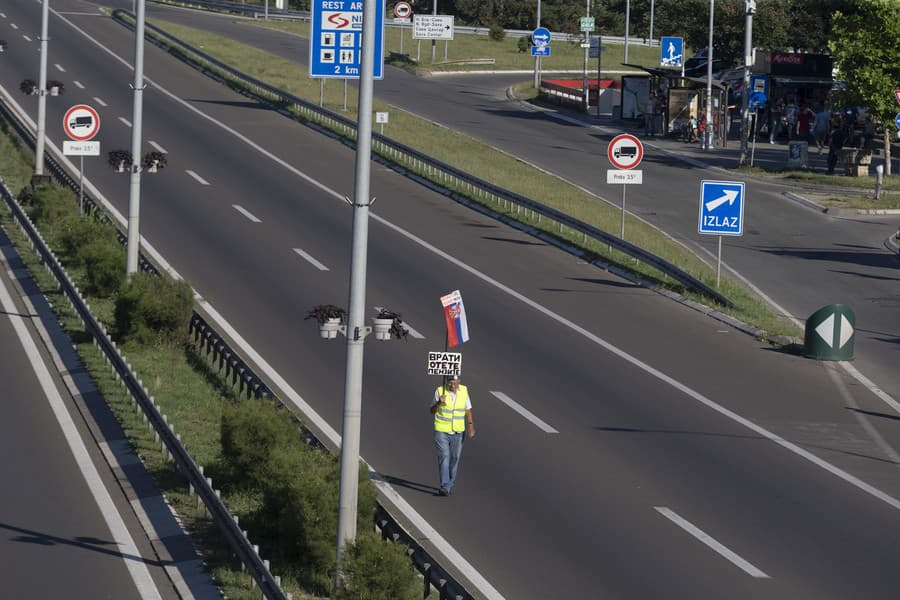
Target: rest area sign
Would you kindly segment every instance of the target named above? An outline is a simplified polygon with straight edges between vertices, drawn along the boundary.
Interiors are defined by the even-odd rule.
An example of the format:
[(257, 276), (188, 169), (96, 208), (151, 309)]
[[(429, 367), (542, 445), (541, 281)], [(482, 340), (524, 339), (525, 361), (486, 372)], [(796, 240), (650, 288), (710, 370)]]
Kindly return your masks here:
[(699, 212), (699, 233), (704, 234), (739, 236), (743, 235), (743, 218), (745, 198), (745, 182), (703, 180), (701, 184), (701, 190)]

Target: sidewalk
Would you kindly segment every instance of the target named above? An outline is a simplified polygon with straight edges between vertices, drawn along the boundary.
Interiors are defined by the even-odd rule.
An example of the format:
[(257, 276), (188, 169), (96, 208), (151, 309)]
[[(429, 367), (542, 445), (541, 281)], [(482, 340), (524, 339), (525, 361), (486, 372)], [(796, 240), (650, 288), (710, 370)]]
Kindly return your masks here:
[[(679, 140), (674, 134), (649, 136), (645, 135), (642, 120), (615, 119), (609, 115), (587, 115), (580, 111), (557, 106), (552, 107), (538, 106), (541, 110), (555, 113), (565, 120), (585, 125), (600, 127), (613, 134), (628, 133), (635, 135), (646, 146), (651, 146), (679, 156), (702, 167), (715, 167), (725, 169), (737, 169), (739, 165), (740, 139), (729, 139), (725, 147), (717, 147), (710, 150), (703, 149), (699, 143), (686, 143)], [(778, 171), (785, 168), (788, 157), (788, 144), (784, 140), (770, 145), (767, 136), (761, 136), (760, 140), (748, 146), (748, 160), (752, 156), (752, 166), (772, 171)], [(827, 170), (828, 151), (826, 146), (820, 155), (814, 142), (808, 149), (808, 167), (811, 171), (824, 174)], [(808, 184), (792, 181), (790, 186), (813, 190), (843, 190), (840, 186), (825, 186), (817, 184)], [(875, 155), (871, 168), (873, 175), (875, 166), (884, 162), (883, 156)], [(851, 193), (866, 193), (864, 189), (847, 187), (846, 192)], [(898, 164), (898, 157), (893, 157), (894, 166)], [(893, 171), (900, 172), (900, 168)]]

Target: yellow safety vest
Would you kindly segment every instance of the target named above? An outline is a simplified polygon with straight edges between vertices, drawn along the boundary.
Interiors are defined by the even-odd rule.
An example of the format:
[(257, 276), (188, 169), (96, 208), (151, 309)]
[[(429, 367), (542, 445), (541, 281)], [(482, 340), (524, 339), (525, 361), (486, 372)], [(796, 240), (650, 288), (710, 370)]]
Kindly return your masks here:
[[(434, 415), (434, 430), (440, 432), (450, 433), (465, 432), (465, 427), (466, 409), (468, 397), (467, 387), (460, 384), (457, 391), (455, 403), (447, 404), (438, 403), (438, 408)], [(436, 390), (439, 398), (444, 393), (448, 395), (452, 401), (451, 391), (443, 386), (438, 386)]]

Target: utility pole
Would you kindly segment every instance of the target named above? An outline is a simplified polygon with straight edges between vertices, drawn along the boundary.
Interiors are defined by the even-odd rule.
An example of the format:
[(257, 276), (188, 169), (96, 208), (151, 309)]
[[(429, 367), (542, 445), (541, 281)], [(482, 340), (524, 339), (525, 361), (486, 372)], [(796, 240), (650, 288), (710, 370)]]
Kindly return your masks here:
[(748, 147), (750, 135), (749, 116), (750, 78), (750, 73), (752, 65), (752, 32), (753, 16), (756, 10), (756, 4), (755, 0), (746, 0), (745, 7), (746, 20), (745, 23), (745, 47), (742, 102), (741, 117), (741, 142), (739, 158), (739, 166), (743, 166), (747, 163)]
[[(436, 61), (436, 39), (432, 39), (432, 64)], [(438, 0), (434, 0), (433, 7), (433, 15), (437, 15), (437, 4)]]
[(706, 125), (704, 138), (705, 142), (704, 146), (707, 151), (712, 149), (714, 137), (712, 117), (712, 81), (713, 59), (713, 39), (714, 17), (714, 4), (715, 0), (710, 0), (709, 33), (708, 49), (707, 56), (708, 64), (707, 68), (706, 111)]
[(624, 58), (623, 62), (628, 63), (629, 34), (630, 24), (630, 0), (626, 0), (625, 32), (624, 51)]
[(49, 0), (42, 0), (42, 18), (40, 43), (40, 62), (38, 98), (38, 117), (36, 137), (35, 176), (42, 176), (44, 172), (44, 154), (46, 131), (46, 101), (48, 40)]
[(362, 396), (363, 356), (363, 342), (367, 332), (364, 322), (370, 182), (373, 86), (376, 8), (375, 3), (370, 1), (363, 4), (363, 22), (358, 107), (357, 146), (355, 168), (355, 186), (353, 200), (353, 217), (348, 320), (346, 334), (347, 346), (340, 467), (340, 481), (337, 544), (338, 582), (341, 576), (340, 564), (347, 544), (355, 542), (356, 536)]
[[(583, 109), (586, 115), (589, 111), (589, 93), (587, 77), (587, 73), (589, 57), (590, 35), (590, 31), (584, 31), (584, 43), (583, 82)], [(590, 17), (590, 0), (586, 0), (586, 11), (585, 16)], [(626, 46), (626, 54), (627, 52), (627, 44)]]
[[(533, 87), (538, 90), (540, 86), (541, 70), (541, 57), (536, 55), (535, 58), (534, 78)], [(535, 30), (541, 28), (541, 0), (537, 0), (537, 9)]]
[(143, 66), (144, 58), (145, 0), (137, 0), (135, 31), (135, 49), (133, 91), (133, 122), (131, 142), (132, 162), (130, 176), (130, 186), (127, 231), (126, 277), (130, 278), (138, 270), (138, 262), (140, 242), (140, 230), (139, 226), (141, 169), (142, 99), (144, 87)]

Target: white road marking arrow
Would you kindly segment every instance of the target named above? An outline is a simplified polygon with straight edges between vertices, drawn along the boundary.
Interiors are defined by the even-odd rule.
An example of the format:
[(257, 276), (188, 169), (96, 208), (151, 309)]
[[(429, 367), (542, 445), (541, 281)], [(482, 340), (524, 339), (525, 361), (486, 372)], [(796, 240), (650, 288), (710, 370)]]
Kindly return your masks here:
[(714, 210), (726, 202), (733, 204), (739, 194), (739, 190), (723, 190), (723, 196), (714, 200), (706, 202), (706, 207), (707, 211), (712, 211)]

